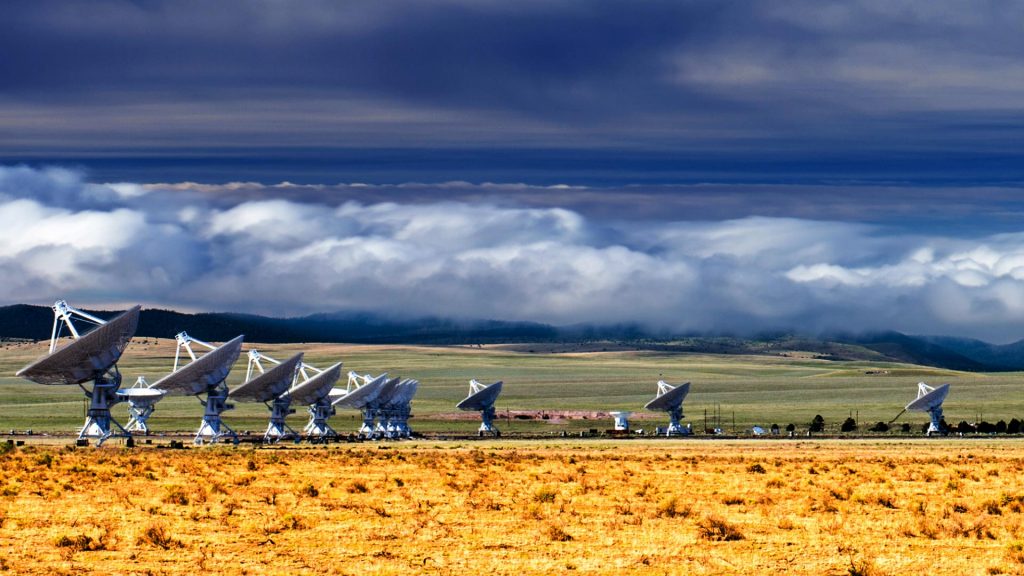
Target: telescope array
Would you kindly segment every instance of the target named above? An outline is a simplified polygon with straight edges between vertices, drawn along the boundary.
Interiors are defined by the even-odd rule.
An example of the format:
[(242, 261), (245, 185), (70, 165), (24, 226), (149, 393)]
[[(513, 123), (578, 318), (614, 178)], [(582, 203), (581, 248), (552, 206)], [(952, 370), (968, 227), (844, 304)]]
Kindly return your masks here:
[[(148, 423), (157, 403), (166, 395), (194, 395), (205, 409), (194, 439), (195, 444), (216, 443), (228, 438), (237, 443), (238, 435), (223, 421), (222, 414), (235, 408), (228, 400), (265, 403), (269, 412), (269, 421), (263, 437), (265, 444), (305, 437), (312, 442), (325, 442), (339, 435), (327, 422), (339, 407), (361, 411), (362, 420), (358, 433), (367, 438), (407, 438), (413, 435), (408, 423), (411, 416), (411, 404), (419, 388), (419, 380), (349, 372), (345, 388), (334, 387), (342, 375), (341, 361), (322, 370), (305, 362), (302, 352), (280, 361), (256, 350), (247, 351), (248, 365), (244, 382), (230, 391), (225, 381), (242, 351), (243, 335), (218, 346), (192, 337), (184, 331), (177, 334), (173, 371), (150, 385), (143, 375), (129, 388), (121, 389), (122, 376), (116, 365), (137, 330), (141, 307), (136, 306), (107, 321), (58, 300), (52, 307), (54, 317), (48, 353), (17, 372), (19, 376), (43, 385), (79, 385), (89, 402), (85, 421), (79, 432), (78, 439), (95, 438), (98, 447), (111, 437), (131, 437), (132, 433), (149, 434)], [(682, 425), (682, 406), (692, 384), (674, 385), (658, 380), (656, 396), (643, 407), (649, 411), (666, 412), (670, 418), (668, 428), (658, 430), (668, 436), (691, 434), (691, 427)], [(455, 406), (460, 410), (481, 412), (480, 435), (501, 436), (494, 424), (496, 413), (495, 404), (503, 388), (502, 380), (486, 385), (472, 379), (468, 396)], [(906, 411), (927, 412), (931, 418), (927, 434), (945, 433), (942, 406), (951, 385), (931, 386), (919, 382), (918, 394), (890, 424)], [(309, 417), (301, 436), (285, 422), (297, 405), (306, 406)], [(128, 404), (129, 421), (124, 427), (111, 416), (111, 408), (122, 401)], [(628, 431), (628, 412), (613, 412), (617, 430)], [(96, 326), (83, 334), (76, 322)], [(60, 345), (65, 328), (71, 341)], [(199, 355), (192, 345), (207, 349)]]
[[(194, 438), (194, 444), (215, 443), (227, 440), (238, 442), (238, 434), (223, 420), (223, 413), (235, 408), (229, 400), (264, 403), (271, 414), (263, 440), (270, 444), (285, 439), (300, 440), (302, 436), (287, 424), (286, 417), (296, 412), (293, 406), (306, 406), (309, 417), (302, 434), (311, 442), (325, 442), (339, 434), (327, 422), (335, 412), (335, 404), (363, 410), (365, 435), (377, 438), (405, 438), (410, 436), (411, 402), (419, 386), (418, 380), (381, 378), (354, 382), (350, 375), (348, 390), (333, 388), (343, 373), (341, 361), (323, 369), (305, 362), (301, 352), (282, 362), (253, 349), (247, 353), (248, 363), (245, 381), (233, 390), (228, 389), (227, 380), (233, 366), (241, 354), (244, 337), (240, 335), (218, 346), (196, 338), (183, 331), (177, 334), (174, 362), (171, 372), (150, 385), (143, 375), (129, 388), (121, 389), (122, 377), (116, 365), (137, 329), (141, 306), (136, 306), (108, 321), (72, 307), (62, 300), (53, 304), (54, 317), (48, 353), (16, 373), (42, 385), (78, 385), (91, 403), (78, 439), (95, 438), (99, 446), (112, 436), (131, 438), (132, 433), (149, 434), (148, 420), (154, 412), (156, 403), (167, 395), (195, 396), (204, 408), (202, 420)], [(128, 403), (129, 425), (123, 426), (111, 416), (110, 408), (121, 402)], [(90, 332), (81, 331), (75, 322), (96, 325)], [(68, 332), (72, 342), (60, 346), (64, 330)]]
[(407, 422), (411, 416), (411, 402), (418, 389), (419, 381), (413, 379), (389, 378), (386, 373), (375, 377), (368, 374), (362, 375), (349, 371), (346, 389), (336, 389), (331, 393), (333, 406), (359, 410), (362, 415), (362, 424), (358, 433), (369, 438), (408, 438), (413, 434)]

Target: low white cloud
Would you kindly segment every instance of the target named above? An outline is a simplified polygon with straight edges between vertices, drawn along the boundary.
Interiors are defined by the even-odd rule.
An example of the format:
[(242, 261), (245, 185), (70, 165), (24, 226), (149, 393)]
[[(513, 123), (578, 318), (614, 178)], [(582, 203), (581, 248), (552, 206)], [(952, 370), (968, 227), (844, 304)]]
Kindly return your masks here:
[[(373, 311), (408, 316), (433, 315), (537, 321), (556, 324), (637, 322), (660, 330), (752, 332), (779, 328), (811, 331), (892, 329), (921, 333), (962, 334), (1003, 341), (1024, 335), (1024, 233), (969, 238), (912, 235), (866, 224), (787, 218), (751, 217), (719, 221), (598, 221), (564, 208), (529, 208), (465, 202), (371, 203), (348, 201), (336, 206), (266, 198), (223, 205), (166, 185), (158, 189), (131, 184), (95, 185), (71, 171), (0, 167), (0, 299), (6, 302), (46, 303), (62, 296), (90, 306), (135, 301), (178, 308), (248, 312), (282, 316), (341, 310)], [(91, 190), (114, 190), (114, 196), (98, 198)]]

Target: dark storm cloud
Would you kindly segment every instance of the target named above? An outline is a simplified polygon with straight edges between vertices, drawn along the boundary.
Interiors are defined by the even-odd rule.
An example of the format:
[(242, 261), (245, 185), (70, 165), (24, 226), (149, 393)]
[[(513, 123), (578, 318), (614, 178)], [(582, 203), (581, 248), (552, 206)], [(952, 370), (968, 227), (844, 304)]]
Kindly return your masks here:
[(854, 178), (918, 181), (936, 178), (996, 182), (1020, 179), (1024, 66), (1024, 37), (1018, 28), (1024, 11), (1017, 3), (901, 2), (489, 2), (98, 2), (5, 2), (0, 32), (0, 153), (10, 159), (79, 158), (86, 167), (117, 157), (121, 168), (149, 157), (217, 158), (233, 164), (234, 178), (204, 172), (219, 181), (261, 174), (263, 162), (238, 162), (238, 157), (290, 158), (301, 176), (303, 155), (324, 159), (319, 175), (344, 175), (358, 148), (469, 150), (463, 163), (407, 158), (391, 167), (404, 172), (397, 181), (413, 180), (417, 170), (434, 171), (425, 180), (469, 179), (557, 181), (558, 165), (539, 175), (531, 166), (537, 150), (563, 151), (571, 177), (588, 177), (571, 167), (572, 158), (609, 163), (604, 176), (592, 165), (589, 178), (646, 181), (645, 153), (662, 154), (654, 170), (662, 182), (696, 178), (710, 181)]
[(1024, 198), (1019, 187), (1004, 186), (926, 188), (901, 186), (720, 184), (631, 185), (623, 186), (538, 185), (519, 183), (474, 183), (457, 181), (442, 183), (369, 184), (363, 183), (314, 184), (241, 182), (210, 184), (190, 182), (145, 184), (142, 188), (157, 193), (143, 200), (151, 203), (156, 196), (178, 202), (198, 201), (218, 207), (233, 206), (247, 201), (281, 199), (296, 203), (338, 206), (348, 202), (371, 204), (388, 202), (409, 205), (428, 205), (443, 200), (518, 208), (568, 208), (598, 222), (651, 221), (716, 221), (758, 216), (880, 224), (894, 229), (968, 236), (987, 233), (1019, 231), (1024, 220)]
[[(63, 296), (85, 306), (137, 302), (185, 309), (254, 312), (281, 316), (340, 310), (373, 311), (398, 316), (482, 317), (567, 324), (634, 322), (669, 332), (851, 331), (893, 329), (911, 332), (967, 335), (1003, 341), (1020, 339), (1024, 310), (1024, 234), (981, 231), (959, 236), (942, 229), (923, 232), (864, 222), (755, 215), (716, 220), (684, 219), (668, 216), (631, 221), (602, 219), (564, 208), (501, 204), (487, 201), (494, 189), (541, 192), (528, 186), (448, 184), (437, 188), (461, 191), (461, 200), (356, 201), (360, 187), (303, 187), (311, 195), (289, 194), (293, 187), (116, 184), (88, 183), (75, 171), (0, 166), (0, 302), (47, 302)], [(935, 210), (978, 209), (980, 202), (957, 205), (949, 200)], [(331, 190), (350, 197), (332, 199), (314, 193)], [(397, 187), (399, 193), (422, 186)]]

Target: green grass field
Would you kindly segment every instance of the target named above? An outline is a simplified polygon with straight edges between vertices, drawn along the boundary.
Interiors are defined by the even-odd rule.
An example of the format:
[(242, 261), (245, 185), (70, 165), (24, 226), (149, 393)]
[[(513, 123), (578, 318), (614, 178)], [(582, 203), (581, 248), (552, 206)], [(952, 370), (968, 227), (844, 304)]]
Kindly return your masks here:
[[(658, 378), (673, 382), (692, 381), (693, 389), (684, 406), (687, 418), (698, 429), (704, 428), (704, 414), (719, 410), (724, 431), (740, 433), (754, 425), (795, 423), (801, 429), (817, 414), (822, 414), (831, 430), (852, 413), (864, 426), (892, 419), (915, 394), (917, 381), (954, 384), (945, 407), (948, 422), (1024, 418), (1024, 382), (1020, 373), (978, 374), (954, 372), (904, 364), (832, 361), (774, 356), (724, 356), (623, 351), (559, 354), (514, 351), (501, 348), (314, 345), (309, 344), (256, 346), (279, 359), (293, 352), (306, 350), (306, 361), (321, 367), (342, 359), (346, 369), (416, 378), (422, 383), (413, 405), (415, 431), (473, 434), (479, 421), (450, 419), (455, 404), (466, 396), (470, 377), (485, 381), (502, 379), (507, 383), (498, 404), (499, 414), (506, 410), (635, 410), (641, 417), (643, 405), (653, 396)], [(71, 432), (80, 426), (84, 413), (83, 395), (78, 388), (40, 386), (13, 376), (16, 371), (46, 351), (44, 344), (6, 344), (0, 347), (0, 429)], [(173, 340), (136, 339), (120, 363), (126, 387), (142, 374), (152, 383), (170, 370), (173, 360)], [(203, 409), (194, 397), (164, 398), (149, 423), (155, 432), (188, 431), (196, 429)], [(611, 419), (523, 421), (501, 419), (499, 426), (505, 432), (553, 433), (611, 427)], [(262, 431), (266, 424), (264, 405), (239, 403), (224, 419), (237, 430)], [(342, 434), (358, 428), (358, 414), (341, 410), (330, 422)], [(633, 426), (650, 429), (665, 422), (664, 415), (646, 415)], [(230, 386), (240, 384), (245, 374), (244, 354), (230, 376)], [(288, 420), (294, 428), (301, 428), (307, 418), (302, 408)], [(919, 425), (928, 420), (924, 414), (907, 414), (900, 420)], [(113, 414), (124, 422), (126, 408), (118, 405)]]

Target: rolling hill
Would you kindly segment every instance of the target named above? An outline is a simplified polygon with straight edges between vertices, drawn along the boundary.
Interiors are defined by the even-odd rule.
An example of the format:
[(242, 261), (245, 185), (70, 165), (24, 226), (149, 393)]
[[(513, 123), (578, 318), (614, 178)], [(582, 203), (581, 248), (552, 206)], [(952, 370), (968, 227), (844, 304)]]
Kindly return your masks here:
[[(369, 313), (334, 313), (292, 318), (277, 318), (235, 313), (206, 313), (190, 314), (160, 309), (145, 309), (141, 316), (137, 336), (168, 338), (184, 330), (205, 340), (223, 341), (244, 333), (248, 341), (270, 343), (307, 342), (340, 342), (370, 344), (421, 344), (442, 345), (540, 343), (583, 343), (606, 342), (622, 347), (667, 352), (761, 355), (807, 355), (820, 359), (896, 361), (963, 371), (1003, 371), (1024, 369), (1024, 341), (1006, 345), (995, 345), (977, 340), (940, 336), (911, 336), (897, 332), (809, 337), (783, 333), (747, 338), (715, 336), (684, 336), (652, 335), (637, 325), (579, 325), (560, 327), (537, 323), (490, 320), (460, 320), (437, 318), (396, 319)], [(53, 312), (48, 307), (19, 304), (0, 307), (0, 339), (43, 340), (49, 338)], [(116, 312), (92, 311), (98, 317), (109, 317)]]

